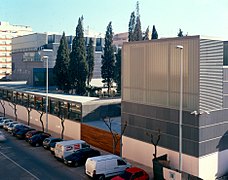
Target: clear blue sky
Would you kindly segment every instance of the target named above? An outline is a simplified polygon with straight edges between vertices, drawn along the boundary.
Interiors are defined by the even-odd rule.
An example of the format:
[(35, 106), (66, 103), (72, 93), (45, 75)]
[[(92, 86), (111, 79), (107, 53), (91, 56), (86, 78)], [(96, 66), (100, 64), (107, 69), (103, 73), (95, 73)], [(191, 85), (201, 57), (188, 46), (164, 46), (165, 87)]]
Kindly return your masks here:
[[(12, 24), (23, 25), (28, 25), (32, 27), (35, 32), (57, 32), (62, 33), (64, 30), (68, 35), (70, 34), (74, 35), (78, 19), (82, 14), (84, 17), (84, 30), (88, 25), (90, 29), (92, 29), (98, 32), (105, 33), (108, 23), (112, 21), (113, 30), (115, 33), (120, 32), (127, 32), (131, 12), (135, 10), (137, 0), (0, 0), (0, 21), (7, 21)], [(148, 25), (151, 31), (153, 25), (155, 25), (160, 37), (176, 36), (180, 27), (184, 32), (184, 34), (188, 33), (188, 35), (206, 35), (210, 36), (225, 37), (228, 41), (228, 0), (139, 0), (142, 29), (144, 31)]]

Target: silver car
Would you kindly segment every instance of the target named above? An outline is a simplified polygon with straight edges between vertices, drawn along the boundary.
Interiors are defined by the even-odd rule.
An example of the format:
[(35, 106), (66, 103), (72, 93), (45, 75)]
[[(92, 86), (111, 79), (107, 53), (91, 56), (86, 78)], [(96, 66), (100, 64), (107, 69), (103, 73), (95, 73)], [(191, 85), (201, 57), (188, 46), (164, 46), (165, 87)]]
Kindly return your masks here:
[(3, 127), (4, 125), (5, 124), (9, 122), (10, 122), (14, 121), (10, 119), (4, 119), (4, 120), (0, 122), (0, 127)]

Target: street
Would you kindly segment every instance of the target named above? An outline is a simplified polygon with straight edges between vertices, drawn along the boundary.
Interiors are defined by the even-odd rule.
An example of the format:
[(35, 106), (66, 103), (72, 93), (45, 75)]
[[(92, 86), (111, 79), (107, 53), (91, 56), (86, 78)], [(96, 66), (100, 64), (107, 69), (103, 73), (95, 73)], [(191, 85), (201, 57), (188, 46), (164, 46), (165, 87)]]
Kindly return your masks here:
[(1, 129), (1, 130), (5, 135), (7, 139), (6, 142), (0, 142), (0, 179), (56, 179), (78, 179), (76, 180), (85, 179), (90, 179), (84, 172), (84, 166), (78, 167), (77, 168), (73, 167), (69, 167), (61, 162), (57, 161), (54, 157), (50, 152), (51, 151), (46, 150), (42, 147), (33, 147), (29, 144), (23, 140), (19, 140), (15, 137)]

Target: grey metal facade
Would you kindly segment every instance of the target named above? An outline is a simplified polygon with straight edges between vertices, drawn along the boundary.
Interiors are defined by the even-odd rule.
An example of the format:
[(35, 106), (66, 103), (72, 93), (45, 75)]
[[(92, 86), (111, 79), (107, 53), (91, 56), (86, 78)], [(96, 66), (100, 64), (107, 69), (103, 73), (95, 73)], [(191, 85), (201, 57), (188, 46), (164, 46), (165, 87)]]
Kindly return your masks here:
[[(228, 110), (223, 108), (228, 106), (228, 93), (226, 98), (223, 93), (228, 91), (228, 85), (224, 85), (224, 73), (228, 82), (228, 71), (225, 73), (223, 65), (224, 57), (224, 41), (201, 39), (199, 35), (190, 37), (164, 39), (142, 42), (124, 43), (122, 54), (123, 59), (122, 64), (122, 122), (127, 121), (128, 126), (124, 135), (131, 138), (150, 143), (150, 138), (144, 133), (149, 132), (156, 134), (159, 128), (161, 131), (161, 138), (159, 146), (176, 151), (178, 151), (179, 139), (179, 118), (180, 76), (180, 53), (175, 46), (180, 45), (184, 46), (183, 53), (184, 67), (183, 108), (183, 153), (197, 157), (212, 153), (217, 151), (220, 140), (224, 135), (228, 128)], [(195, 115), (191, 113), (195, 110)]]

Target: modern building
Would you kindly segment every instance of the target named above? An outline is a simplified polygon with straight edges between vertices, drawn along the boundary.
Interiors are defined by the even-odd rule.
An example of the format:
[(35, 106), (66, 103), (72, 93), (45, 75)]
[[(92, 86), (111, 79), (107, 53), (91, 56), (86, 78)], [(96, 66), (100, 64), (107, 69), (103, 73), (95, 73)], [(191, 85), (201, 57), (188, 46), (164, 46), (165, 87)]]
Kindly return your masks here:
[[(12, 55), (13, 67), (12, 80), (17, 81), (25, 81), (26, 79), (28, 85), (37, 86), (44, 86), (46, 83), (46, 63), (48, 57), (49, 77), (49, 85), (53, 85), (52, 71), (55, 64), (58, 49), (62, 35), (42, 33), (36, 33), (32, 34), (13, 38), (12, 43)], [(101, 79), (101, 57), (104, 43), (104, 39), (101, 37), (92, 37), (94, 41), (95, 50), (94, 54), (95, 58), (94, 74), (93, 79)], [(69, 48), (71, 50), (72, 46), (74, 36), (66, 36)], [(89, 41), (89, 37), (85, 37), (85, 45), (87, 46)], [(95, 80), (95, 86), (97, 83)]]
[(12, 38), (32, 33), (32, 28), (28, 26), (17, 25), (13, 25), (8, 22), (1, 22), (0, 20), (0, 79), (5, 78), (12, 73), (12, 58), (11, 54), (12, 46)]
[[(183, 171), (206, 180), (211, 180), (221, 176), (228, 172), (228, 67), (228, 42), (212, 38), (207, 38), (200, 36), (187, 36), (189, 37), (161, 39), (150, 41), (124, 43), (123, 47), (122, 56), (122, 123), (127, 121), (128, 125), (122, 140), (122, 155), (127, 158), (141, 163), (145, 165), (152, 166), (154, 147), (151, 143), (150, 137), (146, 135), (146, 131), (154, 136), (154, 140), (156, 140), (159, 129), (161, 133), (161, 138), (158, 144), (158, 155), (168, 154), (170, 165), (174, 168), (179, 169), (179, 142), (180, 138), (179, 129), (180, 129), (179, 122), (180, 99), (181, 53), (183, 52), (183, 94), (182, 106), (183, 110), (181, 147), (182, 151), (181, 155)], [(182, 50), (176, 46), (183, 46)]]

